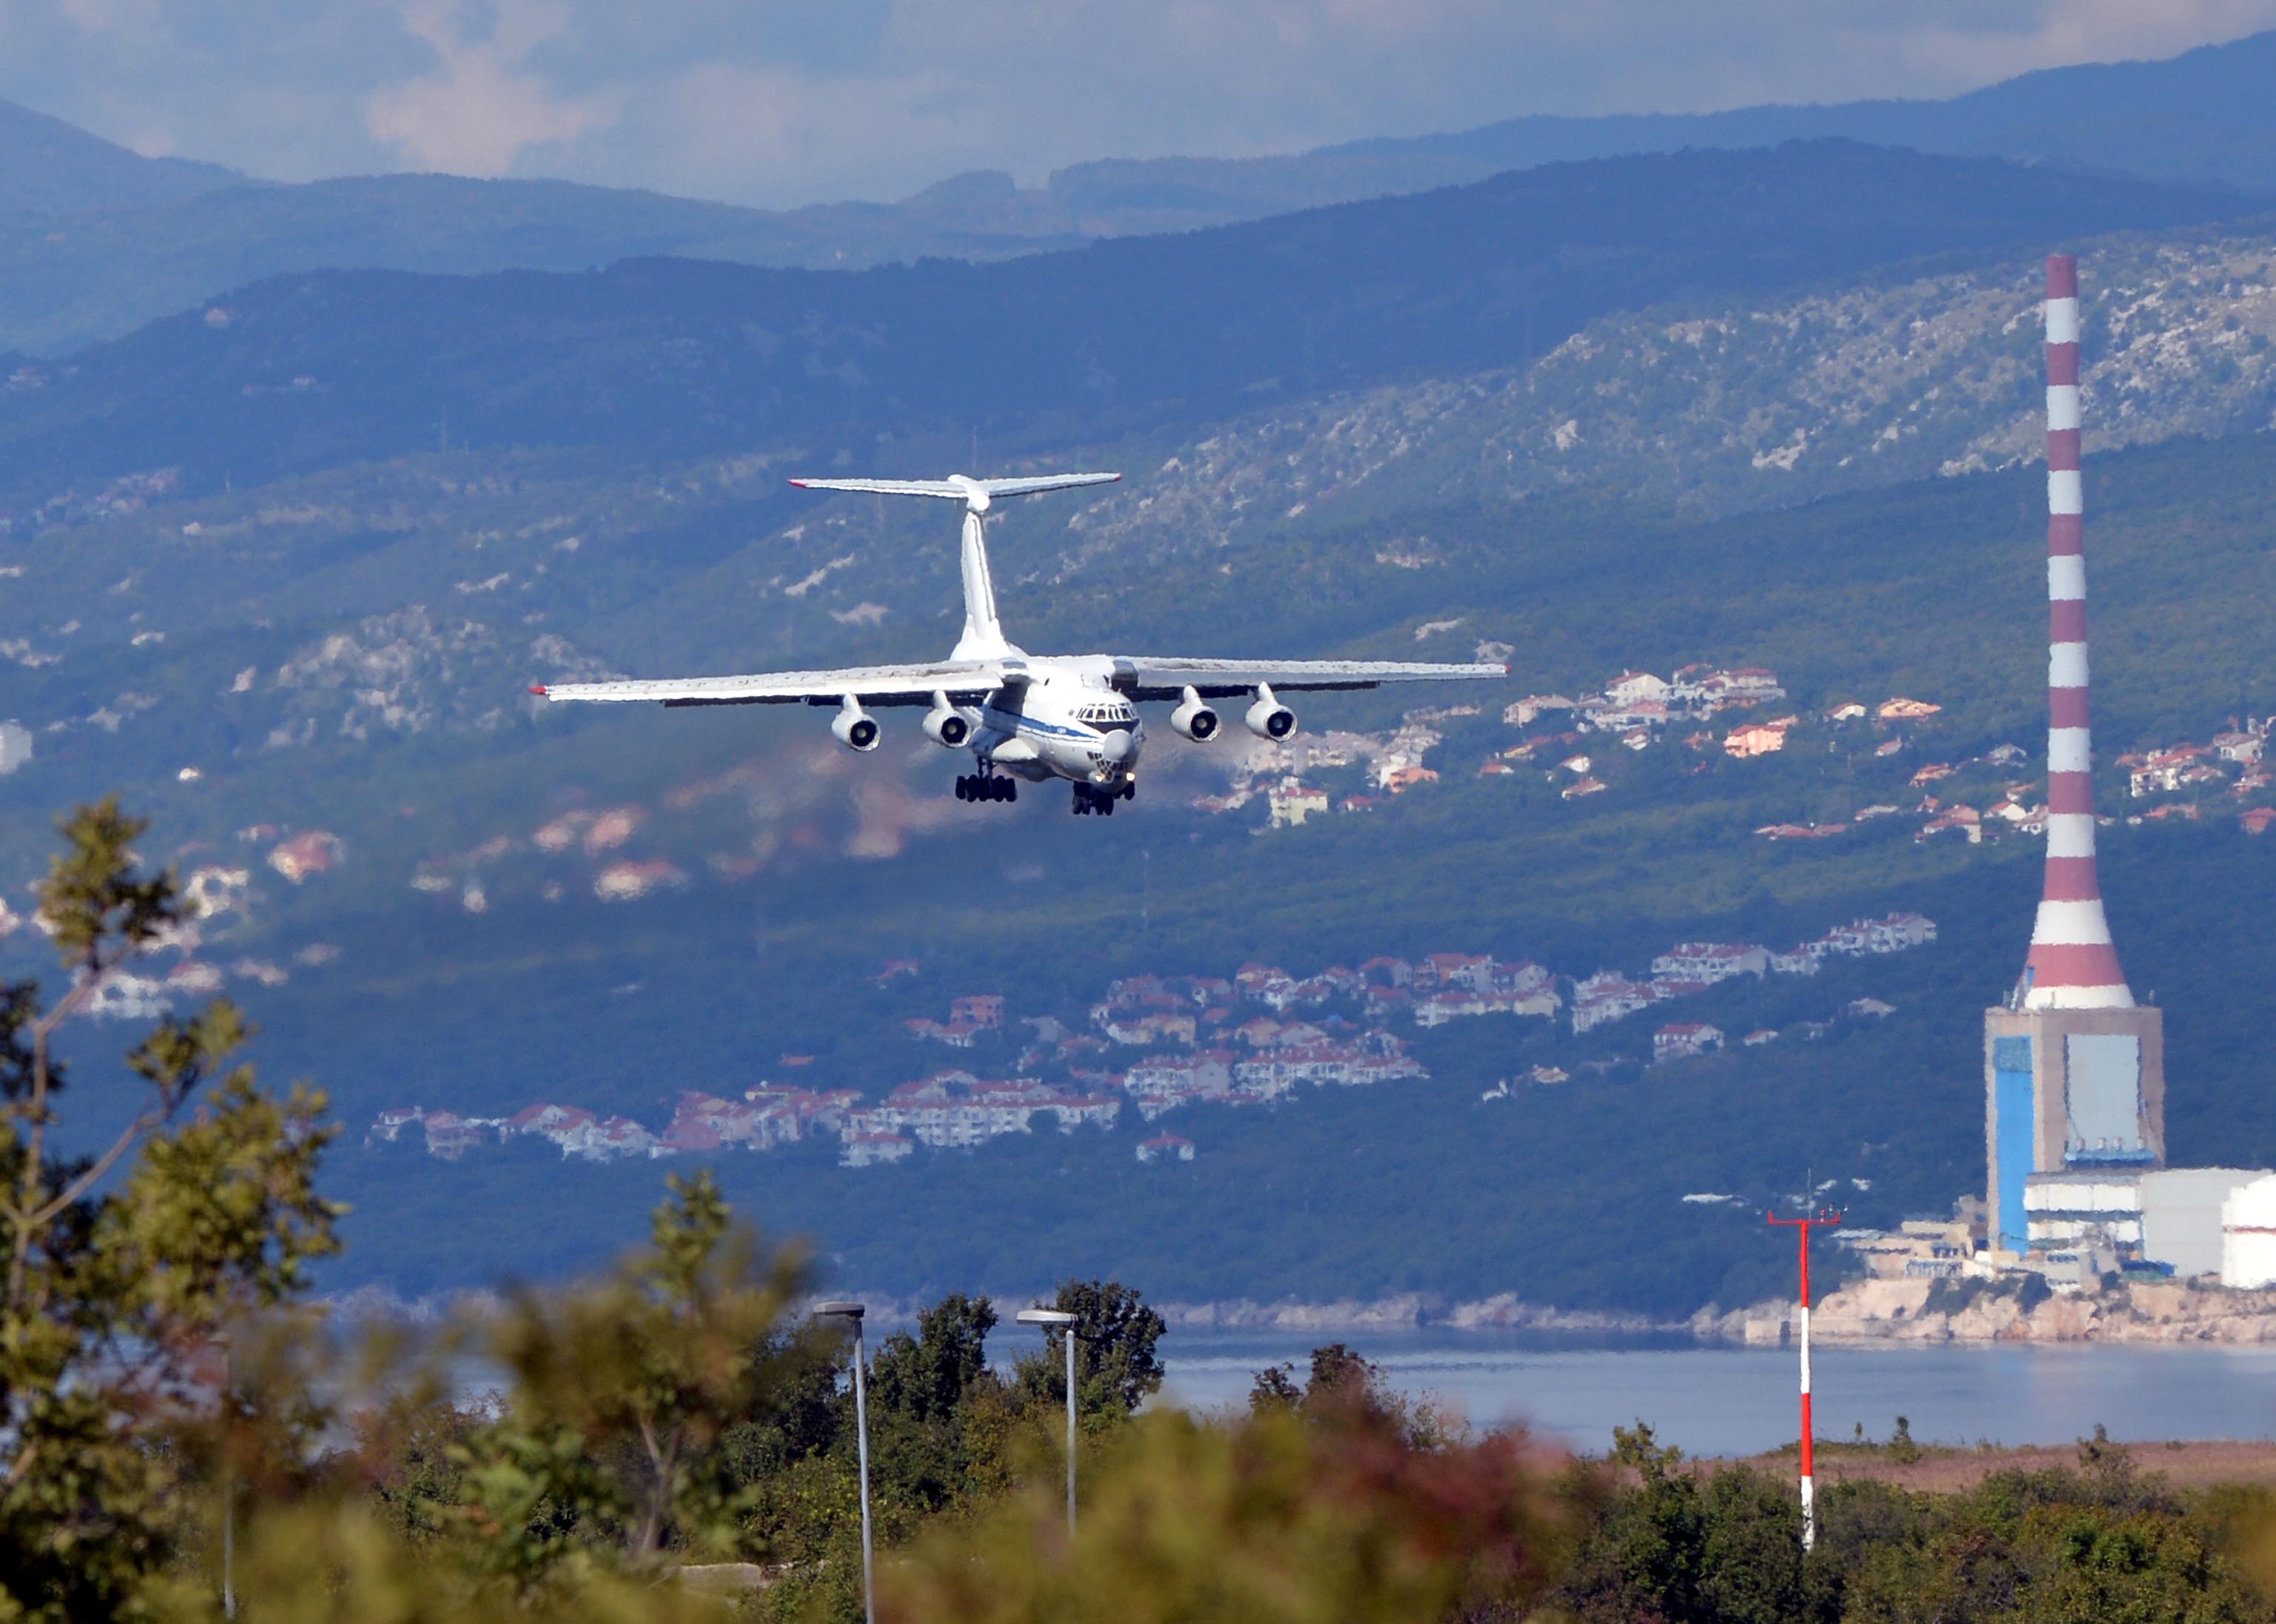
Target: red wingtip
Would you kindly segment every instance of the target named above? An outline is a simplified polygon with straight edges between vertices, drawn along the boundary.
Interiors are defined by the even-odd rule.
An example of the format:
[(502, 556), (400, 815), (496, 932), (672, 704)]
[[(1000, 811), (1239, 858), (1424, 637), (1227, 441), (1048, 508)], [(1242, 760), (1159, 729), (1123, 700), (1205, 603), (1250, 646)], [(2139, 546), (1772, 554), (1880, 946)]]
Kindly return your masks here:
[(546, 696), (548, 693), (547, 686), (542, 684), (531, 684), (528, 690), (532, 694), (539, 696)]

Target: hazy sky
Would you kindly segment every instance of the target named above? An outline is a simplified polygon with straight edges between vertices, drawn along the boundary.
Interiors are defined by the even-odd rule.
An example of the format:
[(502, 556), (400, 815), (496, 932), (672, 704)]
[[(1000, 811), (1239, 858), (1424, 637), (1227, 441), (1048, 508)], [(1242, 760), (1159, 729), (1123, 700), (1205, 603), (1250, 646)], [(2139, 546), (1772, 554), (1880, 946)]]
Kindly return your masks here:
[(0, 0), (0, 94), (148, 152), (207, 157), (280, 179), (404, 169), (570, 178), (768, 205), (903, 194), (966, 168), (1004, 168), (1032, 184), (1054, 167), (1097, 156), (1274, 153), (1368, 136), (1467, 127), (1521, 113), (1711, 110), (1755, 102), (1952, 94), (2038, 66), (2174, 53), (2276, 26), (2273, 0)]

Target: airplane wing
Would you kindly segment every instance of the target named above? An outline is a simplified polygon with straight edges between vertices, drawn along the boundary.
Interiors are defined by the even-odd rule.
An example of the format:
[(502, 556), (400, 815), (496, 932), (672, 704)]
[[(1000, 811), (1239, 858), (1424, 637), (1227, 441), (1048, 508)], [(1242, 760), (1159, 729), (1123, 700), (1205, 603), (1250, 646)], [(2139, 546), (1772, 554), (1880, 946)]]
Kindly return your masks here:
[(1176, 700), (1190, 686), (1204, 698), (1227, 698), (1252, 693), (1262, 683), (1278, 692), (1366, 689), (1388, 682), (1465, 680), (1504, 678), (1509, 667), (1497, 664), (1446, 664), (1374, 661), (1283, 661), (1142, 656), (1114, 656), (1114, 685), (1134, 701)]
[(554, 702), (655, 702), (672, 707), (746, 704), (838, 704), (849, 695), (868, 706), (929, 705), (935, 693), (945, 694), (952, 703), (974, 703), (1002, 687), (1028, 681), (1024, 661), (1007, 659), (939, 662), (747, 675), (533, 685), (530, 692)]

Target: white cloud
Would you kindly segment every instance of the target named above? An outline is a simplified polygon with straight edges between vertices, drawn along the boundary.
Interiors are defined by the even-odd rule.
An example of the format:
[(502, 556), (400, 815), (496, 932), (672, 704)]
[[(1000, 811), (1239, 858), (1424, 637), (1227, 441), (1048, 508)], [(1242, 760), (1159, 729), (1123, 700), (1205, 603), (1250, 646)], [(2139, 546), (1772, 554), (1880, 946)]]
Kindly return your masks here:
[(530, 149), (569, 143), (616, 121), (618, 96), (611, 91), (577, 99), (556, 95), (527, 65), (533, 51), (570, 33), (566, 9), (530, 0), (499, 0), (487, 39), (470, 38), (468, 7), (445, 0), (421, 0), (409, 8), (403, 21), (407, 31), (431, 47), (439, 62), (436, 72), (372, 92), (364, 101), (364, 123), (370, 135), (421, 169), (486, 177), (507, 174)]

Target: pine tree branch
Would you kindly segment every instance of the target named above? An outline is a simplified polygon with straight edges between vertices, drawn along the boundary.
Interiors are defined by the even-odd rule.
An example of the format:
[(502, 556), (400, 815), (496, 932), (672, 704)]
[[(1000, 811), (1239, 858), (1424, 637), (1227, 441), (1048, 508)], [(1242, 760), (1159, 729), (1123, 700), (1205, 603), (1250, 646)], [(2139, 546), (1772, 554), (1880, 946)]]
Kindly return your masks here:
[(78, 1177), (31, 1217), (34, 1227), (44, 1226), (72, 1205), (96, 1184), (135, 1141), (168, 1119), (178, 1104), (178, 1099), (163, 1109), (147, 1112), (129, 1123), (109, 1149)]

